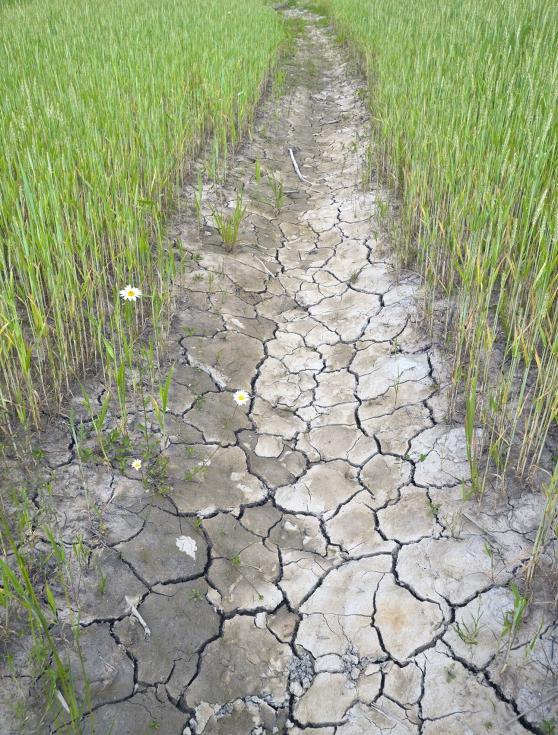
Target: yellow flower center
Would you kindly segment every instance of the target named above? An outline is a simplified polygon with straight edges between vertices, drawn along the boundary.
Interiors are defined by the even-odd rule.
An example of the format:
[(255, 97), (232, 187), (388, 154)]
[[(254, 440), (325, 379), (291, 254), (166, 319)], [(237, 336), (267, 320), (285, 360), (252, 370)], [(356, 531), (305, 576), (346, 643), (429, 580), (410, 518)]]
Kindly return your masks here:
[(239, 400), (243, 401), (245, 398), (246, 397), (242, 394), (241, 393), (238, 397)]
[(128, 292), (128, 296), (134, 296), (135, 294), (136, 293), (132, 290), (131, 290), (129, 291)]

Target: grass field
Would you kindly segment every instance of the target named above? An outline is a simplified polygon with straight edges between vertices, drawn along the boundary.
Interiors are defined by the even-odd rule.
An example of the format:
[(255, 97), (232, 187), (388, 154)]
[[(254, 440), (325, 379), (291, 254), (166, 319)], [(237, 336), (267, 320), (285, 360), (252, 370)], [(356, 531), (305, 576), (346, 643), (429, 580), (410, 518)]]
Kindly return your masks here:
[(430, 283), (455, 303), (450, 327), (455, 353), (455, 386), (465, 379), (468, 407), (485, 426), (485, 446), (502, 481), (507, 467), (522, 474), (539, 461), (548, 432), (556, 423), (558, 412), (558, 134), (558, 5), (551, 0), (510, 0), (504, 3), (487, 0), (419, 0), (410, 4), (401, 0), (332, 0), (327, 4), (333, 13), (339, 37), (351, 45), (366, 68), (377, 146), (376, 171), (391, 182), (401, 206), (402, 224), (397, 245), (402, 261), (416, 266)]
[(119, 302), (119, 290), (130, 284), (144, 291), (140, 321), (149, 316), (157, 327), (168, 304), (173, 263), (161, 246), (164, 219), (190, 160), (209, 133), (219, 153), (238, 142), (252, 115), (262, 87), (284, 37), (284, 29), (275, 12), (262, 0), (207, 0), (203, 2), (131, 0), (59, 0), (16, 2), (0, 1), (0, 248), (0, 409), (19, 412), (21, 420), (36, 419), (43, 400), (61, 397), (69, 379), (96, 361), (108, 366), (126, 333), (126, 311)]

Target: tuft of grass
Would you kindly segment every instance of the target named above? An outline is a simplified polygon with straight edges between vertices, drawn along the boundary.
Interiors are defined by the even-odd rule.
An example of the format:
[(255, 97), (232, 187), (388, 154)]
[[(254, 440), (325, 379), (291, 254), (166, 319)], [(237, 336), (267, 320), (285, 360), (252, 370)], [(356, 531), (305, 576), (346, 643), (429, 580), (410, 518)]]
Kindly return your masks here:
[[(62, 397), (74, 372), (82, 375), (93, 362), (108, 370), (110, 362), (119, 363), (125, 351), (123, 340), (130, 337), (130, 305), (120, 302), (119, 291), (127, 284), (140, 287), (145, 297), (132, 306), (133, 337), (139, 335), (148, 318), (157, 336), (168, 312), (175, 259), (163, 247), (165, 222), (191, 159), (211, 132), (217, 156), (226, 157), (252, 120), (262, 85), (273, 66), (286, 32), (282, 20), (262, 0), (218, 0), (208, 3), (136, 0), (102, 1), (85, 5), (77, 0), (32, 1), (0, 3), (0, 149), (0, 412), (17, 413), (23, 422), (37, 421), (42, 404)], [(115, 360), (107, 350), (106, 338), (118, 348)]]

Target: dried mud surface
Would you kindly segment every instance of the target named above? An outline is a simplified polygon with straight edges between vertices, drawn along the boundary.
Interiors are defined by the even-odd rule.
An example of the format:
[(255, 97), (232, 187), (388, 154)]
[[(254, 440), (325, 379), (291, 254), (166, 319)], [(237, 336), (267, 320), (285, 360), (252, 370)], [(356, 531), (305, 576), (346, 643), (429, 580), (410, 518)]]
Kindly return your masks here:
[[(287, 89), (281, 100), (267, 103), (252, 141), (239, 152), (228, 183), (232, 205), (235, 185), (243, 184), (248, 207), (236, 252), (227, 255), (211, 219), (212, 190), (205, 186), (202, 230), (188, 214), (175, 223), (173, 234), (188, 251), (204, 256), (180, 280), (169, 348), (175, 367), (169, 401), (169, 497), (147, 493), (132, 469), (122, 474), (90, 463), (84, 470), (90, 493), (103, 512), (104, 533), (82, 582), (82, 643), (91, 680), (97, 732), (137, 735), (155, 730), (170, 735), (259, 735), (277, 733), (324, 735), (428, 735), (539, 732), (540, 721), (553, 713), (553, 703), (527, 711), (552, 694), (558, 662), (557, 626), (534, 610), (517, 636), (505, 674), (499, 643), (506, 611), (513, 609), (513, 594), (506, 584), (531, 546), (540, 511), (540, 497), (519, 504), (494, 496), (479, 509), (470, 504), (458, 524), (462, 483), (469, 475), (463, 428), (445, 422), (447, 381), (440, 346), (421, 329), (415, 306), (420, 284), (413, 274), (399, 275), (379, 246), (376, 222), (377, 191), (360, 187), (368, 117), (347, 60), (309, 15), (306, 36), (286, 65)], [(67, 542), (88, 528), (82, 479), (65, 423), (45, 447), (54, 476), (52, 498)], [(8, 704), (20, 694), (5, 667), (0, 685), (0, 732), (18, 732)], [(273, 198), (264, 171), (282, 180), (287, 198), (278, 215), (261, 197)], [(482, 626), (473, 646), (462, 641), (454, 624), (469, 625), (480, 610)], [(22, 686), (31, 687), (24, 646), (14, 650), (14, 665)], [(235, 410), (234, 391), (250, 391), (250, 403)], [(208, 471), (183, 478), (211, 454)], [(131, 611), (130, 599), (149, 628), (149, 637)], [(292, 167), (290, 147), (306, 180), (302, 183)], [(540, 638), (527, 661), (524, 648), (539, 632)], [(102, 595), (98, 586), (98, 567), (109, 579)], [(253, 169), (259, 157), (263, 176), (257, 187)]]

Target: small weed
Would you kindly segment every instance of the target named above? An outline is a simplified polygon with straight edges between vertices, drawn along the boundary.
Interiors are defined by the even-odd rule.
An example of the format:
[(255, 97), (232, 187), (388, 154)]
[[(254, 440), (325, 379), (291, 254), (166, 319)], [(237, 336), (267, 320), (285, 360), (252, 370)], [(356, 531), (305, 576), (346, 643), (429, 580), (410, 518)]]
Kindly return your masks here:
[(487, 731), (491, 729), (493, 727), (493, 723), (489, 721), (486, 721), (484, 724), (485, 728)]
[(239, 555), (235, 555), (231, 560), (231, 563), (235, 565), (235, 566), (239, 566), (241, 562)]
[(458, 539), (461, 537), (461, 533), (463, 529), (463, 522), (462, 515), (460, 511), (453, 511), (449, 516), (445, 517), (444, 521), (450, 534), (452, 538)]
[(273, 194), (273, 200), (266, 197), (262, 197), (263, 200), (273, 208), (276, 215), (278, 214), (285, 201), (286, 197), (283, 187), (283, 182), (281, 178), (277, 177), (275, 173), (269, 168), (266, 172), (266, 177)]
[(438, 503), (436, 504), (429, 500), (426, 500), (426, 505), (428, 509), (429, 514), (433, 515), (433, 516), (437, 517), (440, 508), (442, 504)]
[(104, 595), (108, 579), (108, 575), (104, 575), (100, 566), (97, 562), (95, 562), (99, 576), (99, 580), (97, 586), (98, 591), (100, 595)]
[(195, 528), (201, 528), (203, 523), (202, 519), (200, 518), (195, 518), (193, 524)]
[(204, 598), (200, 591), (196, 589), (192, 589), (192, 593), (188, 598), (189, 600), (202, 601), (204, 600)]
[(500, 673), (503, 674), (507, 666), (510, 653), (518, 631), (524, 621), (529, 601), (528, 596), (522, 596), (513, 582), (510, 582), (510, 586), (514, 595), (514, 605), (513, 610), (510, 610), (505, 613), (503, 629), (501, 634), (501, 638), (508, 636), (508, 643), (506, 652), (505, 661)]
[(353, 272), (350, 276), (349, 281), (350, 283), (354, 283), (357, 281), (358, 277), (358, 273), (357, 271), (353, 271)]
[(194, 397), (194, 403), (196, 410), (200, 411), (203, 407), (204, 402), (206, 398), (205, 394), (196, 394)]
[(154, 720), (152, 720), (149, 725), (149, 728), (153, 730), (156, 730), (160, 728), (160, 724), (156, 721)]
[(204, 278), (204, 274), (202, 273), (195, 273), (193, 277), (194, 282), (195, 281), (199, 281), (203, 279)]
[(481, 611), (481, 599), (479, 596), (478, 608), (476, 616), (471, 614), (471, 621), (468, 626), (462, 618), (461, 623), (457, 622), (453, 627), (456, 633), (458, 634), (462, 641), (469, 645), (478, 645), (478, 637), (481, 629), (486, 626), (480, 624), (480, 621), (483, 615), (483, 611)]
[(444, 671), (446, 672), (446, 679), (447, 683), (451, 683), (452, 680), (456, 678), (457, 675), (454, 670), (456, 665), (454, 661), (449, 667), (444, 667)]
[(542, 720), (541, 724), (543, 735), (556, 735), (555, 722), (555, 718), (553, 717), (548, 720)]
[(45, 451), (39, 446), (33, 448), (32, 455), (35, 460), (37, 460), (41, 459), (45, 457)]
[(393, 386), (395, 395), (394, 398), (394, 405), (398, 404), (397, 403), (398, 393), (400, 385), (401, 377), (401, 373), (399, 363), (397, 366), (397, 373), (393, 381)]
[(240, 225), (246, 211), (246, 207), (243, 203), (243, 189), (238, 189), (236, 195), (236, 204), (232, 214), (224, 214), (223, 210), (219, 211), (211, 206), (211, 212), (218, 230), (222, 238), (224, 247), (227, 251), (232, 252), (238, 240), (238, 233)]

